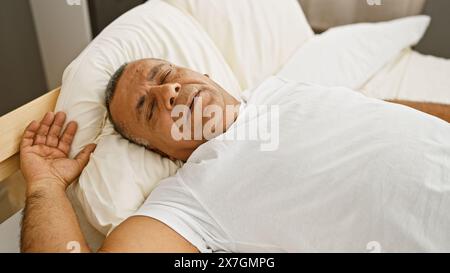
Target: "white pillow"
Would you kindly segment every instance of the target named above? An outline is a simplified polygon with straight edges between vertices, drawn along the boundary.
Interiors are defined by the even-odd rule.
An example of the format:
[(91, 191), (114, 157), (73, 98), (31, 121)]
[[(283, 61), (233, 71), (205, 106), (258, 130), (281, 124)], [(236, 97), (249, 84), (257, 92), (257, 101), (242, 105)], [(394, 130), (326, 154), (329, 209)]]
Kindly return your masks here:
[(418, 43), (423, 36), (431, 19), (427, 16), (415, 16), (382, 23), (366, 23), (350, 25), (333, 28), (320, 35), (315, 36), (302, 46), (280, 72), (279, 76), (289, 79), (328, 86), (344, 86), (355, 90), (360, 88), (385, 65), (394, 59), (402, 50)]
[(78, 153), (87, 143), (98, 142), (98, 147), (80, 178), (75, 190), (88, 219), (99, 231), (105, 234), (135, 211), (143, 202), (158, 181), (173, 174), (180, 165), (127, 142), (116, 135), (108, 119), (104, 101), (106, 86), (111, 76), (121, 64), (138, 59), (152, 57), (164, 59), (209, 75), (227, 90), (238, 97), (240, 88), (236, 78), (214, 44), (197, 22), (176, 8), (160, 0), (152, 0), (130, 11), (118, 19), (102, 32), (65, 71), (61, 93), (55, 110), (67, 112), (68, 120), (76, 120), (80, 126), (70, 156)]
[(190, 14), (198, 21), (210, 36), (220, 50), (238, 79), (243, 90), (255, 87), (266, 78), (277, 73), (286, 62), (303, 43), (314, 35), (297, 0), (172, 0), (166, 1)]

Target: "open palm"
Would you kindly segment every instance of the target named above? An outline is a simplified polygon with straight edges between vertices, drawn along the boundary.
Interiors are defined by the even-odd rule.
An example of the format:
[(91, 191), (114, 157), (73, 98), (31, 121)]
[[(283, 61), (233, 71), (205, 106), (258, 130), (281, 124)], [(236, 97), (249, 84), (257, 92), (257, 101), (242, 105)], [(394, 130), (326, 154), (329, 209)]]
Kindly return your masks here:
[(69, 123), (62, 134), (61, 133), (65, 122), (66, 116), (62, 111), (56, 114), (52, 113), (47, 113), (41, 122), (33, 121), (26, 129), (22, 141), (20, 154), (22, 171), (28, 183), (35, 183), (32, 181), (39, 181), (48, 180), (55, 181), (66, 187), (76, 179), (89, 161), (89, 157), (95, 148), (93, 144), (89, 145), (73, 159), (68, 158), (71, 146), (77, 130), (77, 125), (74, 121)]

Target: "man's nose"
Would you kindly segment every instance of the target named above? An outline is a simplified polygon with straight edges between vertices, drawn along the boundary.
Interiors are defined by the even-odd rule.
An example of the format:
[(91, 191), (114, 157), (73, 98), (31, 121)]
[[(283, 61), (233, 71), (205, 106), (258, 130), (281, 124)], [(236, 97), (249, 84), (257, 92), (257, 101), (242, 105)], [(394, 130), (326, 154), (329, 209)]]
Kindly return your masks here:
[(164, 106), (167, 110), (172, 110), (173, 106), (174, 108), (175, 101), (180, 91), (181, 85), (177, 83), (172, 83), (168, 84), (165, 84), (160, 86), (159, 90), (155, 90), (155, 96), (157, 97), (158, 101), (159, 104)]

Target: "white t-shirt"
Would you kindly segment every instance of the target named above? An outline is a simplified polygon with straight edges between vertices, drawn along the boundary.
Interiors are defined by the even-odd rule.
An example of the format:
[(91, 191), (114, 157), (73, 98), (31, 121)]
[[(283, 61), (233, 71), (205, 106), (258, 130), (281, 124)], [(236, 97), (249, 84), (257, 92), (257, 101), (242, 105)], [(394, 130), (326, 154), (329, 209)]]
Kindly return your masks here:
[[(203, 252), (292, 252), (315, 251), (347, 251), (366, 252), (371, 249), (385, 251), (450, 251), (450, 126), (441, 120), (406, 107), (371, 99), (345, 88), (327, 88), (291, 82), (273, 76), (251, 93), (244, 93), (245, 105), (236, 121), (224, 135), (199, 147), (174, 177), (163, 180), (136, 214), (152, 217), (165, 223)], [(250, 110), (255, 105), (278, 106), (279, 122), (273, 128), (279, 132), (272, 150), (261, 150), (263, 140), (229, 140), (239, 129), (268, 119), (270, 111), (263, 110), (256, 114)]]

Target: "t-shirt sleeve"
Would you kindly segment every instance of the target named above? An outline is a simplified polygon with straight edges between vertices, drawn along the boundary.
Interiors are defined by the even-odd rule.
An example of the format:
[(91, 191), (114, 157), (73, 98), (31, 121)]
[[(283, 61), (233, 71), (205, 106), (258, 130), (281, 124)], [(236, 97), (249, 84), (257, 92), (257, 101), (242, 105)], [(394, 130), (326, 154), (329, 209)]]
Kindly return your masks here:
[(200, 224), (203, 212), (200, 205), (180, 180), (178, 174), (162, 181), (152, 192), (144, 203), (133, 216), (145, 216), (153, 218), (160, 221), (168, 226), (183, 237), (198, 249), (201, 253), (209, 253), (213, 251), (207, 245), (202, 235), (203, 230)]

